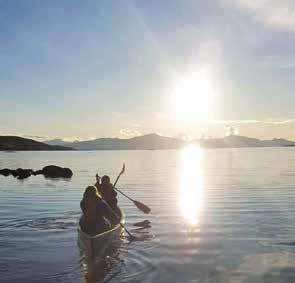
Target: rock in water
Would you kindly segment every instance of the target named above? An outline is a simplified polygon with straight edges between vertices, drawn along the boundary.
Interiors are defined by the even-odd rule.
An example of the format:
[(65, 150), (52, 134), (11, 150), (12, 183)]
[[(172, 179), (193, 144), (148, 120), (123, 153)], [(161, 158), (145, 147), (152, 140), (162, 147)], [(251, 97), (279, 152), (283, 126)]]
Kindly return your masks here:
[(7, 168), (3, 169), (0, 170), (0, 175), (2, 175), (6, 177), (10, 175), (11, 174), (11, 170)]
[(48, 165), (50, 166), (47, 166), (42, 169), (43, 173), (43, 175), (47, 178), (71, 178), (73, 174), (73, 172), (68, 168), (63, 168), (58, 166), (52, 165)]
[(43, 171), (42, 170), (39, 170), (35, 171), (32, 173), (34, 176), (39, 175), (43, 175)]
[(21, 179), (25, 179), (31, 176), (33, 172), (33, 170), (31, 169), (26, 169), (18, 168), (16, 171), (17, 175), (16, 175), (18, 179), (23, 180)]
[(11, 171), (11, 175), (14, 177), (17, 177), (18, 175), (18, 174), (17, 170), (9, 170)]
[(44, 177), (49, 178), (71, 178), (73, 174), (73, 172), (68, 168), (63, 168), (58, 166), (52, 165), (44, 167), (42, 170), (33, 171), (32, 169), (25, 169), (19, 168), (15, 170), (9, 169), (8, 168), (0, 169), (0, 175), (2, 175), (6, 177), (10, 175), (17, 178), (21, 180), (29, 177), (32, 175), (36, 176), (37, 175), (44, 175)]

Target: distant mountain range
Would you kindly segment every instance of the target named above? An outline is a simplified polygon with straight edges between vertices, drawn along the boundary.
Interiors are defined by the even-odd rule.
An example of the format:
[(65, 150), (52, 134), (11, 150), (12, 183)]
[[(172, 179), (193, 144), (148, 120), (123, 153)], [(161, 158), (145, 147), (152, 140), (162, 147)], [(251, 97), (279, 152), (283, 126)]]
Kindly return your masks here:
[(59, 139), (52, 140), (44, 142), (50, 145), (56, 145), (69, 146), (75, 149), (80, 150), (143, 150), (166, 149), (174, 149), (182, 147), (186, 143), (183, 141), (178, 139), (167, 137), (162, 136), (155, 134), (143, 135), (145, 136), (136, 137), (128, 139), (110, 138), (101, 138), (93, 140), (85, 141), (65, 142)]
[(44, 142), (40, 142), (30, 139), (14, 136), (0, 136), (0, 151), (34, 150), (42, 150), (46, 151), (57, 150), (146, 150), (169, 149), (177, 149), (189, 144), (197, 144), (205, 148), (230, 148), (253, 147), (276, 147), (295, 146), (295, 142), (284, 139), (261, 140), (237, 135), (233, 135), (222, 138), (198, 139), (188, 142), (174, 138), (161, 136), (157, 134), (146, 135), (128, 139), (110, 138), (102, 138), (86, 141), (82, 141), (66, 142), (61, 139), (57, 139)]
[(150, 135), (145, 135), (128, 139), (110, 138), (101, 138), (93, 140), (85, 141), (66, 142), (60, 139), (51, 140), (44, 142), (50, 145), (55, 145), (71, 147), (77, 150), (144, 150), (167, 149), (175, 149), (180, 148), (190, 143), (196, 144), (206, 148), (219, 148), (252, 147), (272, 147), (295, 146), (295, 142), (284, 139), (261, 140), (253, 138), (244, 137), (244, 136), (233, 135), (222, 138), (196, 139), (190, 142), (186, 142), (182, 140), (174, 138), (161, 136), (157, 134), (148, 134)]
[(193, 142), (198, 144), (203, 147), (210, 148), (230, 148), (251, 147), (278, 147), (291, 146), (295, 146), (295, 142), (284, 139), (280, 139), (264, 140), (235, 135), (231, 135), (223, 138), (200, 139), (198, 139), (193, 141)]
[(24, 151), (29, 150), (44, 151), (69, 150), (73, 150), (73, 149), (69, 147), (53, 145), (49, 145), (45, 143), (40, 142), (30, 139), (14, 136), (0, 136), (0, 151), (17, 151), (21, 150)]

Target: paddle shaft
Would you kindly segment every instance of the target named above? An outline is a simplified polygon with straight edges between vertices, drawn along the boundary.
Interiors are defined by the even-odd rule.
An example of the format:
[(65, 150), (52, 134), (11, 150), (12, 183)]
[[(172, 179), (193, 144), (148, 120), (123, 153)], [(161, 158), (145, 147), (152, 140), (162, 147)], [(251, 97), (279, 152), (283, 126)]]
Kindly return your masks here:
[(120, 190), (115, 187), (112, 188), (114, 189), (120, 193), (131, 201), (132, 201), (135, 206), (140, 210), (146, 214), (149, 214), (151, 210), (148, 206), (140, 202), (133, 199), (124, 193)]
[(117, 178), (113, 186), (114, 187), (115, 187), (119, 179), (122, 174), (121, 171)]
[[(119, 220), (120, 220), (119, 216), (117, 214), (107, 202), (102, 199), (103, 203), (105, 203), (105, 204), (108, 208), (111, 213)], [(134, 239), (135, 238), (137, 238), (129, 232), (126, 227), (123, 223), (119, 222), (120, 226), (125, 230), (130, 237)]]
[(117, 188), (116, 188), (114, 184), (113, 188), (127, 198), (131, 201), (134, 202), (134, 200), (130, 197)]
[(115, 187), (120, 177), (125, 171), (125, 163), (123, 163), (123, 165), (122, 169), (119, 174), (117, 178), (116, 179), (115, 184), (114, 182), (113, 187)]
[[(102, 202), (106, 205), (110, 212), (119, 220), (120, 220), (120, 218), (110, 205), (104, 200), (101, 197)], [(136, 237), (129, 232), (126, 227), (123, 223), (119, 222), (120, 226), (124, 229), (131, 238), (135, 239)], [(94, 186), (97, 190), (97, 187), (95, 185)]]
[(113, 185), (113, 188), (127, 198), (131, 201), (134, 202), (134, 200), (124, 193), (115, 187), (121, 175), (124, 173), (125, 169), (125, 165), (124, 163), (123, 168), (117, 177)]

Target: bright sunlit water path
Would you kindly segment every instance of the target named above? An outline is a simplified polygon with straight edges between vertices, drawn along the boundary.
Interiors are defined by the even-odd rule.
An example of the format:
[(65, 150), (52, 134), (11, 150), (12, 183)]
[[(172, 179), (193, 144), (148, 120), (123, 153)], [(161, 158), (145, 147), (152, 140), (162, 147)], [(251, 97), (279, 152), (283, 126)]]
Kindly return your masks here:
[(197, 224), (199, 220), (199, 215), (201, 208), (203, 200), (203, 189), (204, 191), (203, 176), (202, 157), (203, 151), (201, 148), (194, 146), (189, 146), (181, 151), (181, 156), (179, 178), (179, 192), (180, 210), (183, 217), (189, 223), (193, 225)]
[[(36, 176), (22, 182), (10, 177), (0, 177), (0, 282), (83, 282), (84, 278), (77, 241), (76, 224), (80, 214), (79, 202), (85, 187), (94, 182), (94, 173), (108, 174), (114, 179), (125, 160), (127, 169), (117, 185), (131, 196), (149, 205), (154, 213), (149, 216), (142, 215), (128, 200), (120, 198), (120, 204), (126, 215), (126, 224), (133, 233), (139, 236), (144, 236), (145, 241), (122, 244), (104, 266), (97, 270), (97, 279), (102, 281), (117, 282), (295, 282), (295, 152), (293, 148), (226, 149), (206, 150), (194, 147), (177, 151), (128, 151), (78, 152), (30, 152), (0, 153), (0, 167), (16, 168), (20, 167), (38, 169), (50, 163), (73, 168), (74, 176), (71, 181), (52, 181)], [(146, 219), (150, 220), (153, 227), (143, 230), (135, 230), (133, 223)]]

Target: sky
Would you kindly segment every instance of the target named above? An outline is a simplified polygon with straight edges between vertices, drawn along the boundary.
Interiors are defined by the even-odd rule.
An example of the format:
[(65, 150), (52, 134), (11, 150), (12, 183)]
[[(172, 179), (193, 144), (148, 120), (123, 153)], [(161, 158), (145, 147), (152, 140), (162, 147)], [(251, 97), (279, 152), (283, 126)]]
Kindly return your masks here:
[[(40, 139), (60, 138), (69, 139), (89, 139), (101, 137), (128, 137), (155, 132), (169, 136), (195, 137), (204, 136), (223, 136), (227, 134), (229, 127), (233, 127), (236, 134), (265, 139), (282, 137), (295, 140), (295, 116), (294, 112), (295, 98), (295, 2), (291, 0), (214, 0), (208, 1), (186, 0), (139, 0), (86, 0), (53, 0), (49, 1), (29, 0), (0, 0), (0, 134), (20, 135)], [(178, 82), (204, 70), (214, 92), (210, 120), (200, 120), (197, 115), (187, 120), (179, 119), (173, 110), (171, 99)], [(202, 110), (207, 93), (195, 93), (196, 112)], [(189, 102), (178, 107), (184, 108)]]

